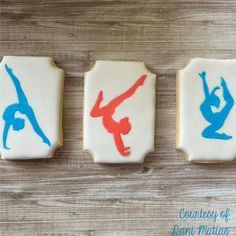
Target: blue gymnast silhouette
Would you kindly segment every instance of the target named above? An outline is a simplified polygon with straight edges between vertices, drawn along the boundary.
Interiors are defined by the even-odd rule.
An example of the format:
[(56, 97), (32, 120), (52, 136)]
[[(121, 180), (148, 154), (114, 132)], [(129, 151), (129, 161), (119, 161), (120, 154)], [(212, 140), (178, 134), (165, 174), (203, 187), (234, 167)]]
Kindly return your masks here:
[(219, 130), (224, 124), (225, 120), (227, 117), (234, 104), (234, 100), (230, 93), (228, 89), (225, 81), (223, 77), (221, 77), (221, 87), (223, 90), (223, 97), (225, 101), (225, 105), (224, 106), (220, 111), (214, 112), (212, 111), (212, 107), (214, 107), (219, 108), (220, 104), (220, 99), (215, 93), (219, 88), (220, 90), (220, 86), (215, 86), (211, 92), (209, 92), (209, 89), (206, 80), (206, 73), (207, 72), (203, 71), (198, 75), (200, 76), (202, 80), (204, 93), (205, 95), (205, 99), (201, 105), (200, 106), (200, 110), (203, 116), (210, 124), (209, 126), (205, 128), (202, 132), (202, 136), (206, 138), (221, 139), (230, 139), (233, 137), (224, 133), (218, 133), (217, 130)]
[(5, 110), (3, 116), (5, 123), (3, 134), (3, 145), (5, 149), (10, 149), (7, 145), (7, 138), (9, 129), (12, 125), (13, 130), (18, 131), (24, 128), (25, 126), (25, 119), (15, 117), (17, 111), (18, 112), (19, 112), (27, 117), (31, 124), (33, 129), (37, 135), (41, 137), (42, 141), (48, 145), (48, 146), (52, 146), (49, 140), (45, 135), (41, 129), (36, 119), (34, 112), (32, 108), (29, 104), (25, 95), (22, 89), (19, 81), (17, 77), (13, 74), (12, 69), (7, 66), (7, 64), (5, 64), (5, 68), (11, 79), (15, 87), (18, 99), (18, 103), (15, 103), (8, 106)]

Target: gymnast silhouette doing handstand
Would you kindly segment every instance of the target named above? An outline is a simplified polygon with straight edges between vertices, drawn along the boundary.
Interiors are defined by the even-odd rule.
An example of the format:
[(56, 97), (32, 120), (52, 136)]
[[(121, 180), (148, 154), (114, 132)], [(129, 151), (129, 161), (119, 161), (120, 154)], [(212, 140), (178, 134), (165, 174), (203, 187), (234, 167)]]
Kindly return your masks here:
[(9, 68), (5, 63), (5, 68), (11, 79), (15, 87), (18, 99), (18, 102), (8, 106), (5, 110), (3, 116), (5, 123), (3, 134), (3, 145), (5, 149), (10, 149), (7, 145), (7, 138), (9, 129), (12, 125), (13, 130), (18, 131), (24, 128), (25, 124), (25, 120), (23, 118), (19, 118), (15, 117), (17, 111), (18, 112), (19, 112), (27, 117), (31, 124), (35, 132), (42, 138), (43, 142), (47, 144), (48, 146), (52, 146), (49, 140), (45, 135), (41, 129), (36, 119), (34, 112), (32, 108), (28, 103), (27, 99), (21, 87), (20, 83), (18, 79), (13, 73), (11, 68)]
[(103, 99), (103, 91), (100, 91), (97, 98), (96, 102), (91, 111), (90, 114), (93, 117), (102, 117), (103, 124), (106, 129), (109, 133), (113, 134), (113, 136), (115, 143), (117, 149), (122, 156), (128, 156), (130, 153), (130, 147), (125, 147), (122, 140), (121, 135), (121, 134), (125, 135), (129, 133), (131, 129), (131, 125), (127, 116), (123, 118), (118, 122), (113, 119), (112, 116), (115, 112), (116, 107), (120, 105), (124, 100), (133, 95), (139, 86), (143, 85), (144, 82), (147, 76), (146, 75), (142, 75), (128, 90), (117, 97), (111, 100), (107, 105), (100, 107), (101, 103)]
[(206, 80), (206, 72), (204, 71), (198, 75), (202, 78), (202, 80), (205, 97), (205, 99), (201, 105), (200, 108), (202, 114), (207, 121), (211, 124), (203, 130), (202, 135), (202, 136), (206, 138), (223, 139), (230, 139), (233, 137), (223, 133), (219, 133), (215, 131), (219, 130), (224, 124), (225, 120), (227, 117), (234, 104), (234, 100), (231, 95), (228, 89), (225, 81), (223, 77), (221, 77), (221, 86), (223, 90), (223, 97), (225, 101), (225, 105), (220, 111), (216, 112), (212, 112), (212, 107), (220, 108), (219, 107), (221, 102), (219, 98), (215, 93), (220, 88), (219, 86), (215, 86), (210, 94), (209, 89)]

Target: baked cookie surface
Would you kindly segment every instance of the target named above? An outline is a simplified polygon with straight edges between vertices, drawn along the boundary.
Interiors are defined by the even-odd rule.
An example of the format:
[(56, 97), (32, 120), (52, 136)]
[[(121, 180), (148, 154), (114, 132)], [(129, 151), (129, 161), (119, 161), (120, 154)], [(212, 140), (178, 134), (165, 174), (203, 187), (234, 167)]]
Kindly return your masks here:
[(52, 157), (55, 150), (62, 145), (62, 101), (64, 74), (62, 70), (56, 67), (52, 59), (47, 57), (27, 57), (5, 56), (0, 65), (0, 151), (3, 159), (24, 159), (47, 158)]
[(84, 119), (84, 149), (88, 151), (93, 157), (95, 162), (106, 163), (142, 162), (147, 154), (154, 150), (155, 110), (155, 88), (156, 76), (148, 71), (144, 64), (140, 62), (112, 61), (97, 61), (92, 69), (85, 74), (85, 80)]
[(196, 58), (191, 60), (189, 64), (183, 69), (178, 71), (177, 78), (177, 131), (176, 144), (177, 148), (183, 151), (187, 160), (197, 162), (221, 162), (234, 160), (236, 156), (236, 108), (235, 104), (236, 98), (236, 60), (222, 60), (210, 59)]

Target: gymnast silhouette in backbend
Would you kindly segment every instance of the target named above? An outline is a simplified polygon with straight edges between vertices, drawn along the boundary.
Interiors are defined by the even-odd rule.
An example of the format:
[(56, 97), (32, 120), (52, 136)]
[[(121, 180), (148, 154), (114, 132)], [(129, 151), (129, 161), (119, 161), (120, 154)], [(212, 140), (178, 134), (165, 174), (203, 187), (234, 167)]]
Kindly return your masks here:
[(223, 97), (225, 101), (225, 105), (224, 106), (220, 111), (216, 112), (212, 112), (212, 107), (214, 107), (219, 108), (220, 104), (220, 100), (218, 96), (214, 94), (220, 88), (219, 86), (215, 86), (211, 92), (210, 94), (209, 89), (206, 80), (206, 72), (204, 71), (198, 74), (200, 76), (202, 80), (205, 97), (205, 99), (201, 105), (200, 108), (201, 112), (204, 117), (210, 124), (210, 125), (203, 130), (202, 135), (202, 136), (206, 138), (223, 139), (230, 139), (233, 137), (223, 133), (218, 133), (217, 130), (219, 130), (224, 124), (225, 120), (227, 117), (234, 104), (234, 100), (230, 93), (228, 89), (225, 81), (223, 77), (221, 77), (221, 86), (223, 90)]
[(51, 144), (49, 140), (45, 135), (41, 129), (36, 119), (34, 112), (32, 108), (28, 103), (27, 99), (21, 87), (20, 83), (18, 79), (13, 73), (11, 68), (9, 68), (5, 63), (5, 68), (13, 83), (15, 87), (18, 99), (18, 103), (15, 103), (8, 106), (5, 110), (3, 116), (5, 123), (3, 134), (3, 145), (5, 149), (10, 149), (7, 145), (7, 138), (9, 129), (12, 125), (13, 130), (18, 131), (24, 128), (25, 124), (25, 120), (23, 118), (19, 118), (15, 117), (16, 113), (17, 112), (18, 112), (26, 116), (30, 122), (34, 130), (38, 136), (40, 136), (44, 143), (45, 143), (49, 146), (51, 146)]
[(93, 117), (102, 117), (103, 124), (106, 129), (109, 133), (113, 134), (113, 136), (115, 143), (117, 149), (122, 156), (128, 156), (130, 153), (130, 147), (125, 147), (122, 140), (121, 135), (121, 134), (125, 135), (129, 133), (131, 129), (131, 125), (127, 116), (123, 118), (118, 122), (113, 119), (112, 116), (115, 112), (116, 107), (120, 105), (124, 100), (133, 95), (139, 86), (143, 85), (144, 82), (147, 76), (146, 75), (142, 75), (128, 90), (117, 97), (111, 100), (107, 105), (100, 107), (101, 103), (103, 99), (103, 91), (100, 91), (97, 98), (96, 102), (91, 111), (90, 114)]

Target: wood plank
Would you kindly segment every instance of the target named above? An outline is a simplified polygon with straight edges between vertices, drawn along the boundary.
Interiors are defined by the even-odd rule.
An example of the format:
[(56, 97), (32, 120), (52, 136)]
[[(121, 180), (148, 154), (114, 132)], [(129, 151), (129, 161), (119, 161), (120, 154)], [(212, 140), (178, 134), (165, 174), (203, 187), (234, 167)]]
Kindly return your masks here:
[[(198, 225), (200, 221), (190, 221), (184, 222), (177, 218), (180, 208), (221, 210), (227, 208), (231, 209), (230, 221), (227, 225), (231, 231), (230, 236), (236, 235), (236, 170), (235, 161), (231, 163), (208, 165), (192, 164), (187, 162), (179, 151), (175, 150), (175, 75), (177, 70), (184, 67), (191, 57), (234, 58), (236, 50), (236, 1), (216, 0), (150, 0), (144, 1), (136, 0), (124, 1), (66, 0), (47, 1), (23, 0), (19, 1), (9, 0), (0, 0), (0, 56), (14, 55), (50, 56), (55, 59), (57, 65), (65, 70), (64, 117), (64, 146), (57, 151), (55, 158), (48, 160), (22, 161), (0, 161), (0, 235), (39, 235), (142, 236), (170, 235), (174, 224), (191, 225)], [(144, 61), (148, 68), (157, 75), (156, 134), (155, 152), (148, 155), (143, 164), (109, 165), (94, 164), (92, 158), (82, 150), (83, 143), (82, 136), (83, 98), (84, 72), (89, 70), (97, 59), (126, 60)]]

